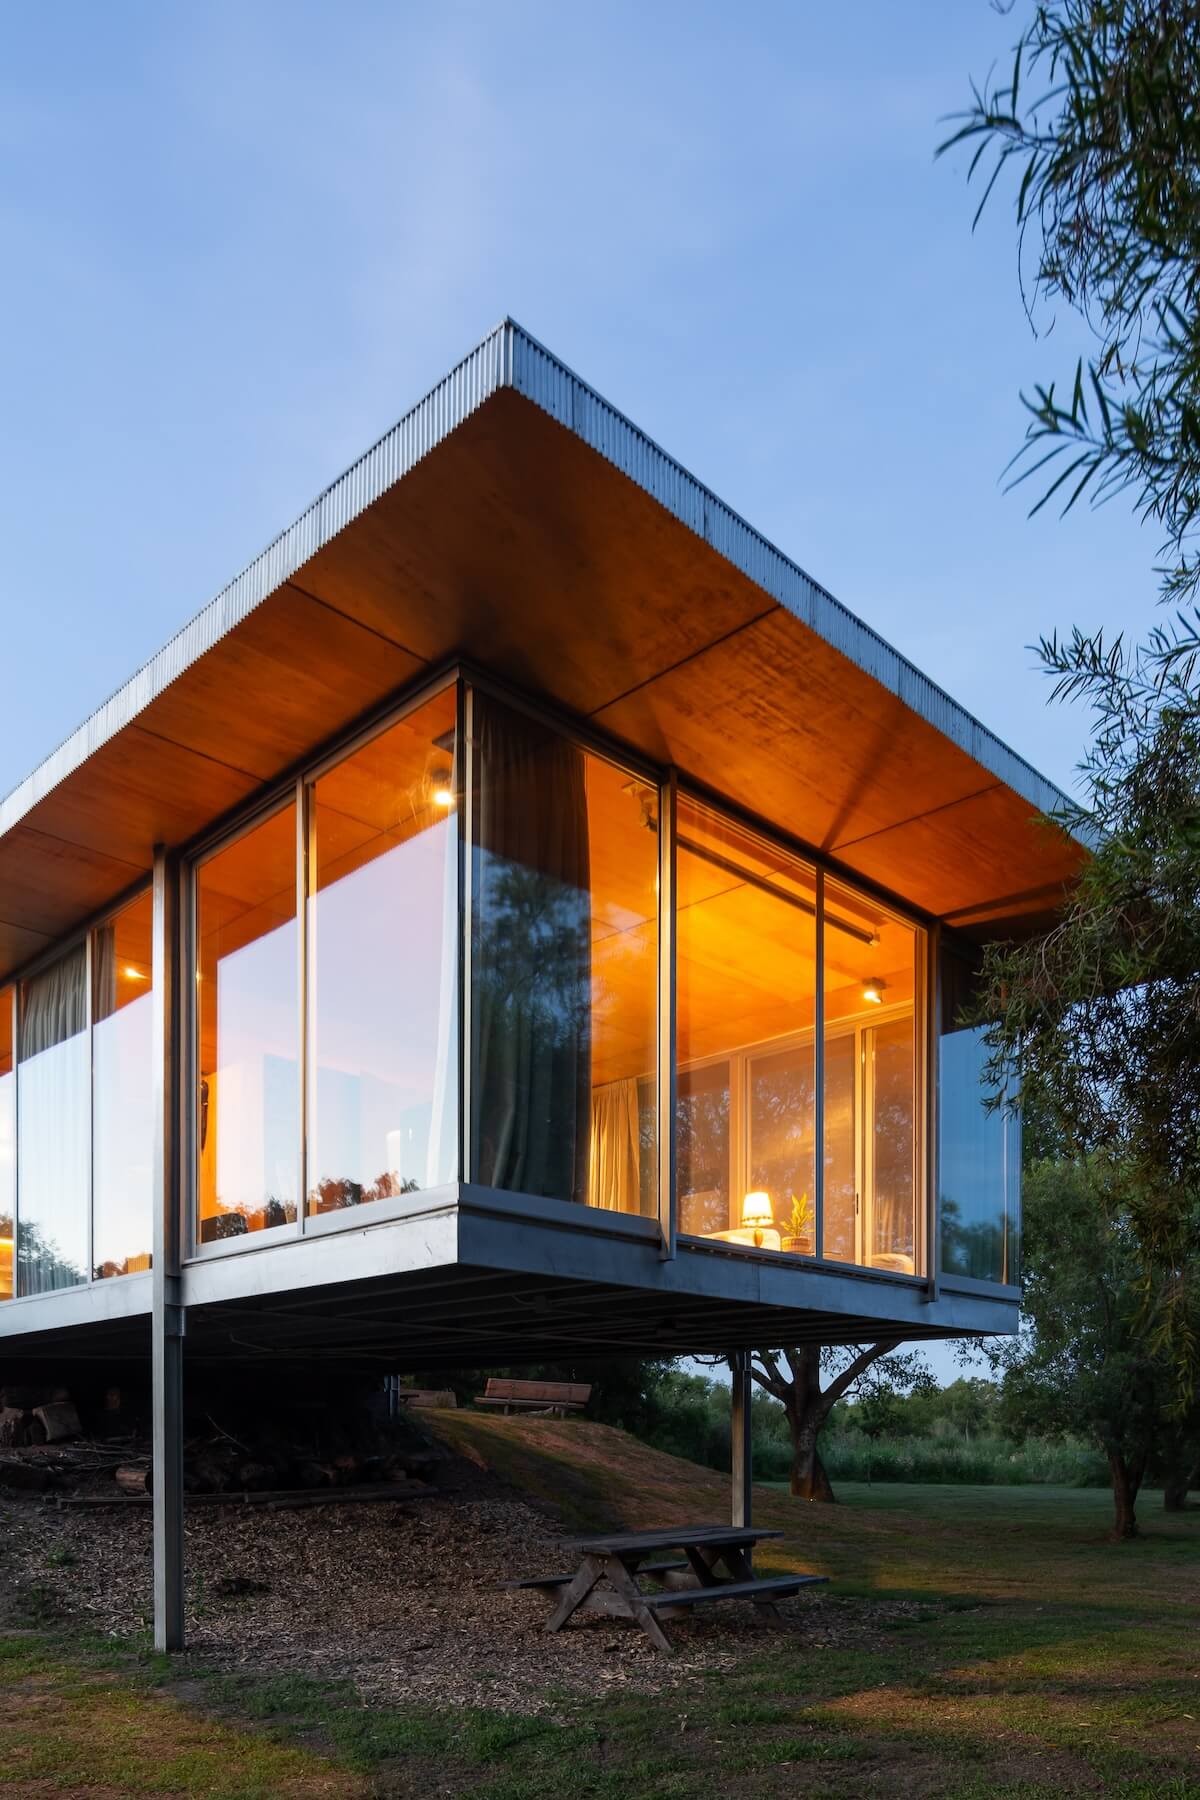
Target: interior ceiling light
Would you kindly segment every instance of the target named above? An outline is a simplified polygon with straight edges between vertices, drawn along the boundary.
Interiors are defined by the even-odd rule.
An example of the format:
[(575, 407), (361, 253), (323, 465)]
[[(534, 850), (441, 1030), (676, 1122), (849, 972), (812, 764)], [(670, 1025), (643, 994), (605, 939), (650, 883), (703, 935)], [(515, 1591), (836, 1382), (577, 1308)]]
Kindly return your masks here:
[(431, 771), (432, 798), (435, 805), (444, 808), (450, 808), (454, 803), (454, 792), (451, 783), (451, 771), (444, 766), (435, 768)]
[(144, 981), (148, 979), (148, 975), (143, 971), (132, 965), (125, 965), (123, 969), (124, 976), (129, 980)]
[(882, 1004), (886, 983), (881, 977), (870, 977), (865, 981), (861, 995), (866, 1002), (877, 1005)]

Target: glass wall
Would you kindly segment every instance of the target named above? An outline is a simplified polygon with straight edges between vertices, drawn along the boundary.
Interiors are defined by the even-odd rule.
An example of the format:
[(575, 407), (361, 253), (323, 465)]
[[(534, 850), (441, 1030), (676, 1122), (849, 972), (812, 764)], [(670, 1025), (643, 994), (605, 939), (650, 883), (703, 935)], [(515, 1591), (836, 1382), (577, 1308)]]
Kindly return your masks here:
[(151, 1266), (155, 1085), (152, 1066), (152, 894), (147, 891), (94, 933), (92, 961), (93, 1277), (98, 1279), (146, 1270)]
[(19, 1158), (19, 1207), (16, 1260), (18, 1294), (33, 1295), (76, 1285), (86, 1279), (89, 1263), (90, 1065), (88, 1038), (87, 945), (82, 943), (21, 986), (17, 1101)]
[(824, 1256), (905, 1275), (924, 1272), (924, 1192), (921, 1169), (919, 1018), (921, 935), (873, 899), (829, 877), (824, 885), (825, 1071)]
[(195, 1122), (198, 1151), (199, 1236), (205, 1243), (294, 1222), (297, 1218), (300, 1148), (296, 807), (289, 804), (200, 864), (196, 880), (198, 1075)]
[[(681, 797), (677, 849), (677, 966), (678, 1060), (676, 1123), (679, 1231), (738, 1245), (825, 1258), (907, 1275), (924, 1272), (918, 1036), (921, 934), (868, 897), (818, 874), (813, 866), (713, 810)], [(823, 1136), (817, 1104), (816, 1009), (818, 935), (824, 965)], [(822, 1225), (818, 1245), (817, 1156), (823, 1175)]]
[(456, 691), (448, 688), (318, 778), (310, 790), (307, 924), (308, 1077), (307, 1200), (310, 1213), (322, 1213), (435, 1186), (458, 1178), (458, 838), (455, 739)]
[(676, 879), (677, 1059), (676, 1145), (679, 1231), (741, 1245), (812, 1254), (815, 1222), (815, 1099), (816, 875), (812, 866), (766, 843), (748, 830), (681, 795), (678, 808)]
[[(292, 801), (201, 861), (195, 872), (198, 1234), (207, 1243), (430, 1189), (459, 1179), (460, 1140), (468, 1145), (467, 1178), (481, 1186), (647, 1217), (658, 1216), (659, 785), (541, 719), (476, 687), (446, 687), (302, 781), (303, 832)], [(883, 904), (712, 805), (680, 795), (676, 839), (676, 1222), (680, 1235), (914, 1277), (926, 1274), (924, 1003), (926, 934)], [(950, 1222), (998, 1210), (971, 1185), (972, 1146), (942, 1131)], [(946, 1271), (1011, 1265), (1014, 1204), (1004, 1200), (1001, 1252), (963, 1252), (948, 1232)], [(943, 1059), (943, 1093), (961, 1089), (963, 1049), (953, 1042)], [(467, 1117), (460, 1118), (460, 1004), (466, 1006)], [(139, 1253), (97, 1243), (97, 1268)], [(465, 745), (456, 736), (460, 705), (469, 723)], [(97, 1032), (113, 1020), (97, 998)], [(302, 954), (296, 893), (304, 894)]]
[(13, 1052), (13, 990), (0, 989), (0, 1301), (11, 1299), (14, 1292), (14, 1260), (16, 1193), (15, 1128), (15, 1076)]
[(938, 1184), (941, 1222), (941, 1260), (943, 1273), (1010, 1285), (1017, 1283), (1021, 1148), (1020, 1117), (1005, 1107), (989, 1107), (989, 1090), (983, 1079), (988, 1054), (983, 1041), (984, 1027), (965, 1022), (974, 991), (974, 969), (971, 960), (945, 947), (939, 959), (938, 1113)]
[(657, 791), (551, 728), (476, 691), (471, 694), (471, 1109), (472, 1179), (488, 1186), (632, 1213), (657, 1211), (655, 1074), (657, 1062)]

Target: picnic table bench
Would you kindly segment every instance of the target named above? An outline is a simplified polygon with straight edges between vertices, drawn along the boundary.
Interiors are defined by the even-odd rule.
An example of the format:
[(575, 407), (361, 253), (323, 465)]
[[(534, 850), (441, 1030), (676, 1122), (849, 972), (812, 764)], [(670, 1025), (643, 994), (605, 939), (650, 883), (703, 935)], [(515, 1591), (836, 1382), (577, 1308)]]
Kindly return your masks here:
[(501, 1406), (506, 1414), (513, 1410), (529, 1410), (563, 1417), (567, 1412), (583, 1410), (591, 1394), (591, 1384), (562, 1382), (520, 1380), (505, 1378), (488, 1378), (484, 1395), (476, 1396), (476, 1403), (485, 1406)]
[[(531, 1577), (508, 1583), (508, 1587), (541, 1590), (555, 1603), (545, 1629), (558, 1632), (578, 1610), (635, 1620), (659, 1650), (669, 1653), (671, 1646), (660, 1620), (699, 1605), (734, 1600), (751, 1602), (768, 1625), (784, 1624), (775, 1602), (828, 1579), (817, 1575), (790, 1575), (754, 1578), (750, 1557), (754, 1543), (783, 1535), (779, 1530), (701, 1524), (567, 1539), (565, 1547), (578, 1553), (581, 1560), (573, 1573)], [(643, 1577), (657, 1584), (650, 1592), (637, 1585)], [(662, 1559), (667, 1550), (683, 1551), (681, 1557)]]

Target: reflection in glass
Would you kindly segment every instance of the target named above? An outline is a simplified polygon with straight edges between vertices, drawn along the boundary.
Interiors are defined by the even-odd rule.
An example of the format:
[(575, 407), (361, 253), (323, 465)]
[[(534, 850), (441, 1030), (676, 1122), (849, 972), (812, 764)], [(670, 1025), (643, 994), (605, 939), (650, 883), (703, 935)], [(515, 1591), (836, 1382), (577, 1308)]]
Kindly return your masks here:
[(824, 1253), (827, 1257), (901, 1274), (924, 1273), (922, 1186), (919, 1177), (917, 1004), (920, 934), (869, 896), (827, 876), (824, 902), (825, 1032)]
[(749, 1189), (769, 1194), (781, 1237), (781, 1249), (793, 1254), (813, 1255), (815, 1250), (815, 1068), (811, 1040), (775, 1053), (754, 1057), (749, 1064)]
[(678, 1231), (689, 1234), (709, 1235), (727, 1228), (730, 1216), (731, 1176), (731, 1095), (729, 1062), (724, 1060), (677, 1071), (676, 1091)]
[(387, 730), (315, 781), (311, 801), (310, 893), (308, 898), (309, 1024), (308, 1207), (315, 1214), (447, 1183), (457, 1177), (457, 839), (455, 745), (456, 692), (451, 688)]
[(13, 991), (0, 989), (0, 1301), (12, 1299), (14, 1290), (14, 1235), (16, 1180), (15, 1151), (15, 1078), (13, 1058)]
[(655, 1160), (652, 1099), (657, 1037), (657, 793), (543, 724), (503, 706), (477, 690), (472, 693), (471, 997), (473, 1178), (485, 1185), (633, 1213), (656, 1209), (646, 1170)]
[(843, 1030), (825, 1034), (825, 1055), (823, 1254), (829, 1258), (851, 1262), (857, 1259), (858, 1179), (858, 1046), (856, 1032)]
[(199, 1157), (199, 1235), (205, 1243), (296, 1221), (300, 1132), (298, 1082), (298, 994), (296, 906), (296, 820), (292, 803), (203, 862), (196, 875), (199, 1085), (195, 1103)]
[(154, 1137), (152, 1057), (152, 896), (148, 891), (93, 933), (93, 1273), (96, 1279), (147, 1270), (151, 1265)]
[(959, 1024), (972, 995), (971, 966), (947, 950), (940, 960), (939, 978), (941, 1023), (938, 1046), (938, 1173), (941, 1220), (941, 1258), (943, 1272), (1009, 1285), (1018, 1281), (1017, 1244), (1020, 1196), (1021, 1137), (1019, 1116), (1001, 1106), (989, 1110), (984, 1074), (988, 1053), (984, 1040), (985, 1027)]
[(677, 1085), (676, 1146), (680, 1231), (753, 1247), (812, 1254), (815, 1225), (814, 1170), (815, 1126), (815, 873), (812, 867), (687, 797), (679, 798), (677, 864)]
[(90, 1110), (87, 1017), (87, 947), (83, 943), (22, 985), (18, 1080), (19, 1212), (16, 1283), (21, 1294), (37, 1294), (75, 1285), (86, 1280), (88, 1255), (89, 1119)]
[(869, 1029), (865, 1035), (870, 1068), (872, 1141), (868, 1218), (870, 1235), (864, 1260), (874, 1267), (912, 1274), (916, 1269), (917, 1251), (914, 1108), (915, 1102), (913, 1018), (910, 1014)]

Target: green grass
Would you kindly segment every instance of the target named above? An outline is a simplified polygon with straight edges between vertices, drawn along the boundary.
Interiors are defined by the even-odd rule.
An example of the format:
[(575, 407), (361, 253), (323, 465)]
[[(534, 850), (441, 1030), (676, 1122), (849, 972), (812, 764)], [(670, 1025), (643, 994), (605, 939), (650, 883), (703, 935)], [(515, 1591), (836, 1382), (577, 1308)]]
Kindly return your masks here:
[[(1101, 1793), (1119, 1800), (1185, 1800), (1200, 1794), (1200, 1670), (1195, 1619), (1200, 1592), (1200, 1509), (1169, 1516), (1146, 1504), (1142, 1541), (1109, 1545), (1107, 1495), (1083, 1489), (924, 1487), (846, 1485), (840, 1507), (808, 1507), (772, 1490), (758, 1493), (759, 1518), (784, 1527), (784, 1539), (762, 1547), (763, 1568), (811, 1568), (833, 1575), (794, 1635), (763, 1634), (741, 1666), (717, 1679), (694, 1675), (666, 1694), (577, 1701), (557, 1696), (554, 1721), (476, 1709), (364, 1708), (349, 1685), (330, 1674), (270, 1679), (215, 1674), (147, 1655), (142, 1647), (86, 1644), (39, 1615), (35, 1628), (0, 1637), (0, 1794), (293, 1795), (477, 1794), (485, 1800), (700, 1800), (716, 1793), (854, 1800), (864, 1795), (1023, 1800)], [(539, 1494), (563, 1496), (581, 1523), (623, 1516), (631, 1525), (720, 1514), (729, 1499), (726, 1482), (589, 1423), (447, 1416), (446, 1433)]]

